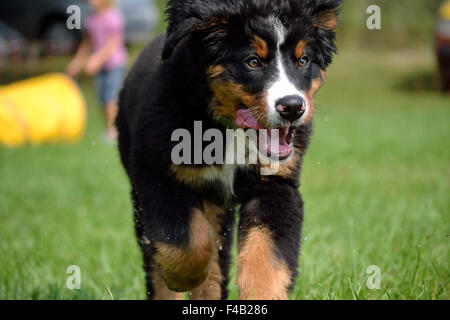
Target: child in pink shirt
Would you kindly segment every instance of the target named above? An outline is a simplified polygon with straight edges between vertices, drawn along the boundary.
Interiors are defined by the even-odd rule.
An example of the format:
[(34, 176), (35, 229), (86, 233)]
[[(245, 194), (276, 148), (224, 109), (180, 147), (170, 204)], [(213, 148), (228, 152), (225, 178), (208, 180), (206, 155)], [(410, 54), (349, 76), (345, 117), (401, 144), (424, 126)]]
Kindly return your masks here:
[(87, 74), (91, 76), (95, 76), (95, 81), (97, 93), (103, 107), (107, 125), (107, 130), (104, 137), (108, 140), (115, 140), (117, 136), (117, 131), (114, 125), (114, 121), (117, 113), (116, 97), (121, 87), (125, 66), (127, 62), (127, 52), (124, 43), (124, 20), (120, 12), (113, 7), (113, 0), (88, 0), (89, 4), (93, 7), (94, 13), (87, 18), (85, 25), (85, 33), (76, 54), (68, 66), (66, 71), (70, 76), (75, 77), (83, 70)]

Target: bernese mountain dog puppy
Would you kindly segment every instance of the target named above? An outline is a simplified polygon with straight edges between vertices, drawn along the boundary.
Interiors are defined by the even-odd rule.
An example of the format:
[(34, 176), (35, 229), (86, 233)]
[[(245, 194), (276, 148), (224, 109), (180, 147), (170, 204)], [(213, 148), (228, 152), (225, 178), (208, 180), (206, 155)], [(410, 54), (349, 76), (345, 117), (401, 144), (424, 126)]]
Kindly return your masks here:
[[(303, 202), (299, 193), (299, 179), (302, 160), (312, 131), (313, 97), (324, 82), (327, 67), (336, 51), (334, 41), (340, 0), (168, 0), (168, 28), (166, 33), (156, 38), (145, 48), (129, 73), (119, 98), (119, 112), (116, 122), (119, 133), (119, 148), (122, 161), (130, 180), (137, 238), (142, 250), (148, 299), (180, 299), (187, 290), (191, 299), (226, 299), (229, 276), (230, 250), (237, 229), (237, 284), (239, 299), (286, 299), (296, 280), (303, 215)], [(266, 165), (261, 160), (251, 164), (217, 163), (206, 162), (200, 157), (212, 138), (190, 144), (182, 158), (190, 160), (179, 163), (173, 160), (173, 150), (179, 141), (173, 137), (178, 128), (195, 136), (199, 122), (203, 131), (213, 129), (225, 136), (229, 129), (256, 130), (278, 130), (278, 135), (259, 138), (259, 146), (276, 156), (278, 169), (270, 174), (263, 174), (261, 168)], [(228, 141), (216, 141), (225, 151), (216, 150), (214, 157), (226, 157), (225, 153), (236, 152), (228, 147)], [(235, 229), (235, 209), (239, 208), (238, 225)]]

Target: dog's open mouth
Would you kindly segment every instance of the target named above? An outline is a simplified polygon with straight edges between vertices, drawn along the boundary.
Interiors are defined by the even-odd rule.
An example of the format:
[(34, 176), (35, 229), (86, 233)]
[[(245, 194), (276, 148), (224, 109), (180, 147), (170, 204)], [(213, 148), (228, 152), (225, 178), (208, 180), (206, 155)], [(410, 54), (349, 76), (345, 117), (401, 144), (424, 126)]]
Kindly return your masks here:
[[(237, 110), (237, 115), (235, 123), (238, 127), (245, 129), (253, 129), (255, 130), (266, 129), (267, 133), (267, 138), (261, 141), (262, 135), (258, 134), (258, 145), (259, 151), (271, 158), (277, 158), (281, 160), (287, 159), (292, 154), (293, 150), (294, 131), (294, 127), (289, 126), (278, 128), (267, 128), (261, 125), (250, 110), (241, 108)], [(276, 139), (277, 131), (278, 133), (278, 139)]]

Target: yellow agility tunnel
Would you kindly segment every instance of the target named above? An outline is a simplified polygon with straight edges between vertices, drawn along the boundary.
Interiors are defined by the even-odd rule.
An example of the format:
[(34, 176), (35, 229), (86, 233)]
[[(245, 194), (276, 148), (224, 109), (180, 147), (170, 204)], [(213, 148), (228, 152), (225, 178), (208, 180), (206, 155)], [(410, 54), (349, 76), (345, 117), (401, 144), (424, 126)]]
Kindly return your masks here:
[(71, 142), (80, 140), (83, 136), (86, 122), (86, 105), (83, 95), (74, 81), (63, 73), (50, 73), (0, 87), (0, 145), (13, 146), (18, 146), (28, 143), (35, 145), (47, 142)]

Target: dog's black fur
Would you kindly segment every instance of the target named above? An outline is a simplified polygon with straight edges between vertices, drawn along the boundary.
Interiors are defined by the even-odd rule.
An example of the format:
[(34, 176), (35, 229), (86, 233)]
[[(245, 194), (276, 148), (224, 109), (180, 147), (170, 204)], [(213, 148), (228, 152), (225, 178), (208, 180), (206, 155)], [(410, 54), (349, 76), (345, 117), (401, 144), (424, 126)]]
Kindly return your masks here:
[[(197, 298), (226, 298), (235, 206), (240, 204), (238, 236), (238, 282), (240, 298), (285, 298), (294, 285), (297, 272), (301, 227), (303, 216), (303, 202), (298, 191), (301, 161), (310, 140), (312, 110), (301, 124), (295, 127), (293, 156), (281, 164), (280, 173), (270, 176), (261, 176), (258, 166), (236, 167), (232, 174), (234, 178), (231, 188), (220, 177), (228, 171), (220, 165), (214, 165), (218, 173), (213, 180), (204, 178), (203, 173), (210, 167), (204, 164), (173, 166), (170, 153), (176, 142), (171, 141), (172, 131), (182, 127), (192, 132), (194, 121), (202, 121), (203, 130), (217, 128), (223, 132), (235, 120), (232, 115), (243, 106), (253, 108), (246, 101), (257, 101), (276, 76), (277, 31), (273, 26), (282, 23), (285, 38), (280, 46), (285, 70), (294, 86), (305, 95), (312, 109), (312, 97), (324, 80), (325, 70), (336, 50), (334, 43), (336, 18), (341, 0), (169, 0), (167, 13), (169, 25), (167, 33), (156, 38), (145, 48), (126, 79), (119, 101), (119, 112), (116, 122), (119, 133), (119, 148), (122, 161), (131, 182), (137, 237), (144, 256), (144, 264), (149, 298), (176, 298), (174, 291), (192, 290)], [(258, 59), (260, 67), (248, 67), (248, 57), (254, 56), (255, 39), (263, 39)], [(269, 106), (265, 105), (254, 111), (266, 128), (276, 127), (266, 119)], [(297, 46), (302, 57), (308, 57), (307, 66), (298, 67)]]

